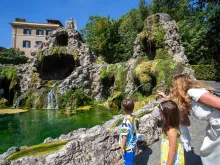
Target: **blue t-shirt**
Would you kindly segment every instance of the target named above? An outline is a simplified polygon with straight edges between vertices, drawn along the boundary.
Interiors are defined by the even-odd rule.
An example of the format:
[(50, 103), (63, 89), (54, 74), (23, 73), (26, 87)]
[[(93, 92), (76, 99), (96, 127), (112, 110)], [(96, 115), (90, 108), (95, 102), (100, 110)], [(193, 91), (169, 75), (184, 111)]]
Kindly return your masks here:
[(122, 136), (127, 136), (127, 142), (126, 140), (125, 150), (127, 150), (135, 148), (137, 140), (137, 136), (136, 135), (137, 131), (135, 122), (133, 117), (129, 118), (124, 118), (124, 119), (121, 125), (120, 126), (120, 130), (119, 143), (120, 147), (122, 143)]

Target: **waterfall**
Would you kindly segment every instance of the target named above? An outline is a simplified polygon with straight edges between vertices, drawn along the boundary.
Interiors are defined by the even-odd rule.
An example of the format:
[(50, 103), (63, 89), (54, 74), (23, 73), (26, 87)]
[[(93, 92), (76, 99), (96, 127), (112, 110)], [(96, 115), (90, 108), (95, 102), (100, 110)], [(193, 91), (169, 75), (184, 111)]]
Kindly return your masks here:
[(71, 110), (70, 103), (70, 99), (69, 97), (67, 104), (66, 103), (66, 108), (67, 110)]
[(128, 98), (130, 98), (140, 87), (144, 85), (145, 84), (140, 84), (142, 85), (139, 85), (136, 89), (132, 91), (128, 94)]
[(42, 90), (38, 98), (35, 100), (34, 105), (32, 109), (36, 109), (37, 104), (41, 97), (44, 91)]
[(20, 102), (22, 99), (22, 95), (18, 97), (15, 103), (12, 107), (13, 108), (19, 108)]
[(47, 97), (47, 108), (45, 109), (58, 109), (58, 100), (55, 90), (55, 88), (52, 88), (48, 94)]

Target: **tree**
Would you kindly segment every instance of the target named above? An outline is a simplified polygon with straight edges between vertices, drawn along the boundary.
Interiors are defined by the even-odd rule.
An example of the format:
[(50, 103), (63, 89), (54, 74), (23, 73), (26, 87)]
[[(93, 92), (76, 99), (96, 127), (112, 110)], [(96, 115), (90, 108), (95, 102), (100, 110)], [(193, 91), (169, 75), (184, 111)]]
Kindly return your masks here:
[(19, 50), (20, 49), (11, 48), (9, 49), (2, 49), (0, 52), (0, 63), (3, 64), (15, 64), (15, 65), (19, 64), (23, 64), (27, 62), (28, 59), (25, 55), (24, 57), (24, 52)]
[(148, 15), (149, 17), (149, 13), (146, 1), (144, 0), (140, 0), (139, 3), (139, 9), (141, 16), (141, 17), (143, 21), (145, 20)]
[(106, 62), (111, 63), (119, 62), (124, 60), (128, 60), (122, 55), (124, 54), (124, 50), (121, 44), (121, 37), (119, 33), (118, 34), (118, 30), (120, 23), (120, 21), (118, 21), (110, 20), (110, 17), (93, 16), (89, 16), (89, 21), (86, 25), (86, 26), (82, 31), (83, 36), (86, 41), (89, 45), (90, 48), (96, 55), (101, 56), (105, 59)]
[(121, 23), (120, 24), (119, 28), (119, 32), (122, 37), (122, 43), (124, 47), (125, 51), (124, 49), (125, 54), (124, 56), (128, 59), (132, 57), (133, 55), (133, 44), (136, 38), (138, 33), (141, 31), (142, 31), (144, 25), (144, 21), (142, 20), (140, 11), (137, 9), (132, 9), (130, 12), (124, 15), (119, 19)]

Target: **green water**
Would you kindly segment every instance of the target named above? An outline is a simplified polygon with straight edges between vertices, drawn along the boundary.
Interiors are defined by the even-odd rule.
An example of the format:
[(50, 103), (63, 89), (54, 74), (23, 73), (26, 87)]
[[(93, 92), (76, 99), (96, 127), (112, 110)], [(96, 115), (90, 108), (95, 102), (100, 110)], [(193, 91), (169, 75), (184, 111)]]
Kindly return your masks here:
[(62, 134), (66, 134), (71, 131), (81, 128), (88, 128), (105, 123), (105, 121), (109, 120), (113, 116), (118, 114), (118, 110), (110, 110), (98, 107), (93, 107), (92, 110), (86, 111), (77, 111), (77, 114), (72, 116), (63, 114), (58, 110), (30, 110), (27, 112), (18, 114), (8, 115), (0, 115), (0, 153), (7, 151), (7, 149), (13, 146), (18, 146), (16, 147), (24, 146), (28, 146), (41, 143), (43, 142), (45, 138), (50, 137), (54, 138), (58, 137)]

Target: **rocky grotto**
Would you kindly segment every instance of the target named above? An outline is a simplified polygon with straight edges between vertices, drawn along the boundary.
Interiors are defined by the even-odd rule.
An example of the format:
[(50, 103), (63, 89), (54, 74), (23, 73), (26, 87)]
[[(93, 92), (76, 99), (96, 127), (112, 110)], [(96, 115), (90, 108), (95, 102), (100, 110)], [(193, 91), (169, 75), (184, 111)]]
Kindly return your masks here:
[[(184, 49), (181, 42), (178, 28), (175, 21), (171, 20), (169, 15), (159, 13), (146, 18), (144, 28), (142, 32), (138, 34), (133, 46), (134, 51), (133, 58), (126, 62), (111, 64), (107, 64), (90, 51), (88, 45), (84, 43), (80, 34), (73, 25), (71, 21), (67, 22), (65, 27), (56, 30), (50, 33), (44, 42), (32, 52), (33, 58), (29, 60), (27, 64), (17, 66), (9, 65), (1, 65), (0, 90), (0, 107), (11, 106), (15, 108), (34, 109), (72, 109), (76, 106), (86, 105), (90, 102), (111, 108), (120, 108), (120, 103), (123, 98), (130, 97), (137, 100), (135, 104), (136, 108), (135, 116), (139, 118), (141, 131), (144, 135), (144, 143), (140, 149), (140, 155), (146, 146), (151, 144), (158, 140), (160, 129), (160, 120), (158, 111), (156, 106), (158, 102), (154, 101), (156, 96), (152, 93), (157, 89), (168, 91), (174, 74), (187, 73), (193, 76), (194, 74), (184, 53)], [(66, 135), (62, 135), (57, 139), (48, 138), (43, 142), (46, 143), (65, 141), (65, 145), (60, 149), (53, 153), (35, 157), (34, 156), (13, 160), (13, 154), (24, 148), (12, 148), (7, 152), (0, 156), (0, 165), (41, 164), (67, 164), (71, 165), (78, 164), (101, 164), (121, 164), (121, 155), (117, 144), (118, 140), (118, 127), (123, 115), (115, 116), (115, 117), (101, 126), (97, 126), (90, 129), (81, 128)], [(141, 96), (142, 100), (136, 99)]]

